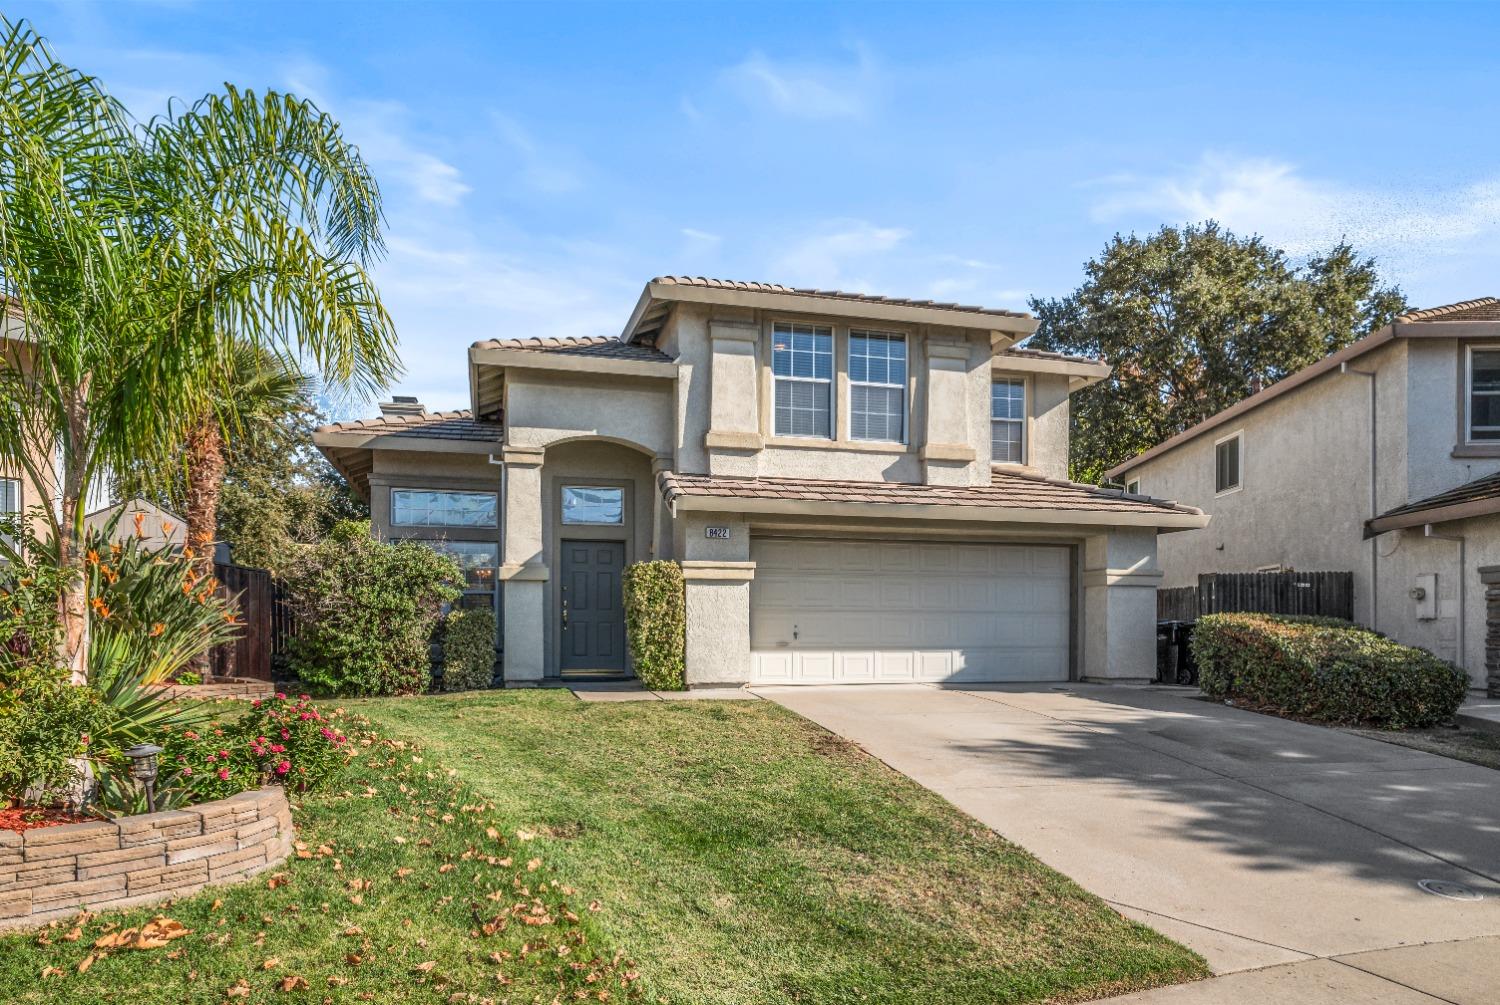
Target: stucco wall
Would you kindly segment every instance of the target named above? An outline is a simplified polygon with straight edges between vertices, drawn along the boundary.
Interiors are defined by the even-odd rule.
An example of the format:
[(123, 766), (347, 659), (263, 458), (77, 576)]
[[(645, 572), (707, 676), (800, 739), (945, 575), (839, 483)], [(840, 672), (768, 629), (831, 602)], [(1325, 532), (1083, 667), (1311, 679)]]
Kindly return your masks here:
[(515, 446), (545, 446), (552, 442), (585, 436), (597, 436), (628, 442), (654, 454), (672, 455), (674, 444), (671, 380), (604, 375), (567, 374), (512, 370), (506, 375), (506, 443)]
[[(1212, 517), (1207, 528), (1163, 534), (1158, 545), (1164, 587), (1193, 585), (1200, 573), (1252, 571), (1262, 567), (1285, 566), (1304, 571), (1353, 571), (1356, 619), (1367, 621), (1370, 613), (1370, 545), (1362, 540), (1364, 520), (1371, 516), (1369, 496), (1370, 459), (1368, 379), (1362, 376), (1333, 373), (1280, 397), (1128, 472), (1126, 480), (1140, 479), (1140, 492), (1198, 507)], [(1380, 403), (1379, 457), (1396, 458), (1405, 435), (1406, 344), (1398, 341), (1359, 359), (1358, 368), (1376, 371)], [(1220, 495), (1215, 494), (1215, 441), (1243, 430), (1241, 489)], [(1397, 505), (1396, 496), (1404, 493), (1404, 466), (1383, 461), (1379, 468), (1379, 506)]]
[[(24, 513), (38, 506), (51, 508), (53, 504), (52, 486), (36, 482), (20, 464), (0, 464), (0, 478), (15, 479), (20, 483), (19, 509)], [(19, 366), (23, 372), (29, 372), (32, 362), (28, 347), (15, 339), (6, 337), (20, 332), (20, 323), (8, 315), (0, 314), (0, 366)], [(42, 513), (30, 521), (32, 531), (43, 538), (48, 534), (48, 522)], [(52, 460), (44, 456), (36, 459), (34, 466), (44, 472), (53, 472)]]
[(1407, 400), (1414, 404), (1404, 416), (1407, 441), (1406, 460), (1406, 497), (1391, 496), (1382, 502), (1382, 509), (1427, 497), (1500, 470), (1500, 457), (1453, 456), (1463, 453), (1461, 423), (1464, 406), (1465, 376), (1462, 369), (1467, 355), (1464, 344), (1452, 339), (1408, 341)]

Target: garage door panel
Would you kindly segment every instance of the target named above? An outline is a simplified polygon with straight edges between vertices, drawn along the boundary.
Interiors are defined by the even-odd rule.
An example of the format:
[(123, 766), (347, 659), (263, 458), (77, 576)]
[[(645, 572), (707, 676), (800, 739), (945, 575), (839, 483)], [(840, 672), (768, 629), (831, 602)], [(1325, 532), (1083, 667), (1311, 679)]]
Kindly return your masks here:
[(766, 683), (847, 683), (908, 681), (1061, 680), (1069, 675), (1071, 589), (1067, 548), (1053, 546), (779, 539), (755, 538), (750, 553), (758, 568), (751, 586), (751, 636), (753, 680)]

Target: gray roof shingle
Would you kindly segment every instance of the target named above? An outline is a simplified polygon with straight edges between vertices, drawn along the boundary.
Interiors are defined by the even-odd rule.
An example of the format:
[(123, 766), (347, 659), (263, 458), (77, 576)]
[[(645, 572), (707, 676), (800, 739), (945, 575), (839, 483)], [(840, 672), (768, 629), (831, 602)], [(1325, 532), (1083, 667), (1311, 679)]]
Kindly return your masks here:
[(502, 422), (474, 419), (468, 409), (452, 411), (386, 416), (327, 424), (319, 427), (316, 432), (354, 432), (378, 435), (387, 435), (485, 442), (502, 440), (504, 427)]
[(654, 347), (624, 342), (613, 336), (588, 336), (573, 338), (540, 337), (511, 339), (494, 339), (475, 342), (472, 347), (480, 349), (513, 349), (541, 353), (552, 353), (601, 358), (622, 359), (652, 362), (671, 362), (672, 358)]

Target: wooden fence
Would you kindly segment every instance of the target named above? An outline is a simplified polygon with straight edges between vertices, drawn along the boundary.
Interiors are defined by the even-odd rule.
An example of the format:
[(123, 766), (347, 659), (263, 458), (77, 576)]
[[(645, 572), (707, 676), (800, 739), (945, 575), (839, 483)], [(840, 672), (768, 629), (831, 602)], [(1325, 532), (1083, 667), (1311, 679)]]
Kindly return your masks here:
[(1157, 620), (1191, 621), (1204, 614), (1241, 611), (1277, 614), (1316, 615), (1353, 619), (1353, 572), (1257, 572), (1253, 573), (1217, 573), (1200, 575), (1197, 586), (1162, 589), (1157, 593)]
[(290, 611), (279, 584), (267, 570), (228, 564), (215, 563), (214, 573), (220, 584), (220, 593), (234, 603), (244, 628), (238, 638), (215, 649), (210, 656), (213, 676), (246, 678), (273, 681), (273, 659), (284, 652), (295, 627)]

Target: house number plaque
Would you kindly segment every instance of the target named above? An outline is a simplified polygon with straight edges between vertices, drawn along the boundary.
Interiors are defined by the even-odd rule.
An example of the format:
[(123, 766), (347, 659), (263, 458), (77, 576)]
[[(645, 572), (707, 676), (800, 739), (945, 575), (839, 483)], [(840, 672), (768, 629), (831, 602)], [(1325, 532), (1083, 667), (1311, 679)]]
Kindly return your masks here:
[(705, 527), (705, 535), (707, 539), (722, 540), (729, 540), (731, 535), (729, 526), (715, 526), (711, 525)]

